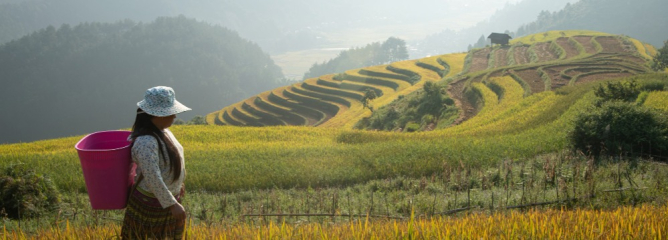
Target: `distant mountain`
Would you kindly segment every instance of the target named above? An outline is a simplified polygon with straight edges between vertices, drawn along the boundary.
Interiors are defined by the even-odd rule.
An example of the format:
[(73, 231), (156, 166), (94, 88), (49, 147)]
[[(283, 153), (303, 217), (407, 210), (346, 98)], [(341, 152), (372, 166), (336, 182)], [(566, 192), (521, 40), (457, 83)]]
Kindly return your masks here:
[(127, 128), (132, 125), (136, 103), (143, 98), (144, 91), (153, 86), (162, 85), (174, 87), (179, 100), (194, 110), (178, 116), (186, 121), (196, 115), (202, 115), (263, 91), (281, 86), (283, 77), (280, 68), (255, 44), (242, 38), (236, 33), (225, 28), (182, 17), (159, 18), (151, 23), (138, 23), (128, 20), (112, 24), (88, 23), (73, 26), (49, 27), (0, 46), (0, 106), (3, 116), (0, 120), (0, 143), (26, 141), (82, 134), (100, 130)]
[(347, 70), (375, 65), (385, 64), (408, 59), (408, 54), (405, 41), (398, 38), (391, 37), (383, 43), (379, 42), (372, 43), (360, 48), (354, 48), (340, 52), (337, 57), (322, 63), (323, 64), (316, 63), (312, 65), (308, 72), (304, 74), (303, 80), (328, 74), (337, 73), (341, 73)]
[(519, 36), (552, 30), (577, 29), (593, 30), (617, 34), (624, 34), (648, 43), (658, 47), (662, 46), (664, 41), (668, 39), (668, 14), (665, 13), (668, 8), (668, 1), (664, 0), (580, 0), (579, 2), (567, 5), (563, 10), (556, 12), (551, 12), (545, 11), (541, 12), (536, 21), (523, 25), (516, 31)]
[(429, 36), (420, 41), (416, 41), (408, 43), (416, 47), (410, 53), (412, 58), (416, 58), (447, 53), (467, 51), (468, 46), (476, 42), (483, 35), (483, 40), (492, 32), (500, 32), (513, 31), (523, 24), (534, 21), (541, 11), (556, 11), (564, 8), (566, 4), (575, 2), (578, 0), (556, 0), (552, 1), (542, 0), (524, 0), (513, 4), (507, 3), (504, 7), (485, 19), (480, 19), (477, 24), (471, 27), (460, 30), (447, 29)]
[[(335, 1), (323, 0), (193, 0), (189, 1), (175, 0), (125, 0), (103, 1), (77, 0), (0, 0), (0, 43), (5, 43), (51, 25), (58, 27), (63, 24), (77, 25), (84, 22), (114, 22), (127, 19), (137, 22), (149, 22), (158, 17), (182, 15), (229, 28), (237, 32), (243, 37), (257, 43), (265, 50), (273, 54), (304, 49), (327, 47), (332, 44), (347, 48), (385, 39), (391, 36), (406, 37), (401, 35), (407, 31), (393, 32), (370, 41), (342, 39), (341, 33), (346, 33), (369, 29), (383, 30), (385, 28), (393, 29), (399, 26), (413, 25), (412, 31), (422, 28), (434, 29), (433, 25), (459, 26), (477, 22), (476, 15), (482, 12), (488, 12), (502, 6), (503, 2), (494, 0), (415, 0), (408, 4), (404, 1), (394, 0), (339, 0)], [(535, 18), (537, 12), (531, 16)]]

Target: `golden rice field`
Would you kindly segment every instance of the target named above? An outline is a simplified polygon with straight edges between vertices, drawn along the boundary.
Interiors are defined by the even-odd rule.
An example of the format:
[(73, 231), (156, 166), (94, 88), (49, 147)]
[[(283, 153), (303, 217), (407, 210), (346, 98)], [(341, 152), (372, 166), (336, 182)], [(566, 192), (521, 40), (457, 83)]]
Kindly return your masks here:
[[(584, 210), (540, 210), (500, 212), (491, 214), (479, 213), (470, 214), (460, 217), (440, 217), (425, 219), (412, 218), (408, 221), (392, 220), (378, 221), (362, 220), (345, 223), (331, 223), (279, 224), (272, 222), (264, 224), (240, 224), (229, 226), (218, 226), (208, 227), (204, 225), (187, 226), (185, 235), (187, 239), (664, 239), (668, 233), (668, 206), (643, 205), (638, 207), (624, 207), (610, 211)], [(1, 239), (113, 239), (119, 235), (120, 226), (116, 225), (73, 227), (68, 225), (63, 229), (57, 228), (44, 230), (34, 235), (27, 235), (22, 232), (9, 232), (4, 229)]]
[(644, 105), (650, 107), (668, 112), (668, 100), (668, 92), (662, 91), (660, 92), (650, 92), (647, 98), (644, 103)]

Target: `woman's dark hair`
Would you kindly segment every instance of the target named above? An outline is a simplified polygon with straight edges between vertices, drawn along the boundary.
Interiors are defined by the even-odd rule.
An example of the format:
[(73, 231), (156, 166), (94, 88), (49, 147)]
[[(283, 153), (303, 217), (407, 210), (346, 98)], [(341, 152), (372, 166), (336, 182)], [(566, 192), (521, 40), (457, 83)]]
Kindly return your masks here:
[(151, 120), (154, 117), (144, 112), (138, 107), (136, 118), (132, 128), (132, 132), (130, 136), (133, 142), (137, 137), (145, 135), (150, 135), (157, 138), (159, 147), (159, 154), (163, 155), (163, 150), (162, 144), (160, 140), (165, 143), (170, 163), (171, 172), (173, 173), (173, 177), (172, 181), (176, 181), (179, 177), (181, 173), (181, 161), (180, 156), (174, 145), (170, 139), (165, 136), (164, 132), (159, 129), (155, 126)]

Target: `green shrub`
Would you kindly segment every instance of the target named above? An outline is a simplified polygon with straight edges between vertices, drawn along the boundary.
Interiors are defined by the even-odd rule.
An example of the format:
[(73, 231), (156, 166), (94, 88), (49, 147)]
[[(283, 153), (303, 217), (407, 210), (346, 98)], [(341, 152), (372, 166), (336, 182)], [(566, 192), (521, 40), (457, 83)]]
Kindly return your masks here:
[(406, 124), (405, 130), (408, 132), (414, 132), (419, 130), (420, 128), (420, 124), (414, 122), (410, 122)]
[(186, 123), (184, 124), (193, 125), (206, 125), (206, 118), (204, 116), (200, 115), (196, 115), (193, 119), (190, 120)]
[(335, 80), (341, 81), (346, 79), (347, 75), (344, 73), (339, 73), (335, 75), (334, 75), (332, 79)]
[(640, 93), (637, 98), (635, 103), (637, 104), (635, 105), (643, 105), (645, 101), (649, 95), (649, 92), (644, 91)]
[(636, 82), (632, 80), (633, 81), (623, 82), (620, 81), (616, 82), (607, 82), (605, 85), (601, 84), (595, 91), (596, 96), (601, 98), (598, 104), (599, 105), (604, 102), (613, 100), (632, 101), (636, 100), (641, 91), (640, 88)]
[(427, 114), (422, 117), (421, 122), (424, 125), (428, 125), (426, 124), (434, 123), (436, 119), (435, 118), (433, 115)]
[(37, 173), (27, 165), (23, 164), (13, 164), (4, 169), (0, 176), (0, 212), (3, 211), (8, 217), (13, 219), (37, 217), (46, 212), (56, 209), (60, 201), (59, 193), (51, 180), (43, 175)]
[(596, 157), (603, 155), (616, 156), (624, 155), (633, 156), (646, 156), (655, 155), (660, 156), (662, 152), (665, 152), (668, 141), (668, 122), (656, 112), (644, 107), (635, 105), (635, 103), (631, 103), (619, 101), (610, 101), (602, 103), (600, 107), (594, 109), (580, 114), (575, 121), (575, 127), (569, 134), (570, 142), (573, 149), (577, 151), (581, 151), (592, 155)]

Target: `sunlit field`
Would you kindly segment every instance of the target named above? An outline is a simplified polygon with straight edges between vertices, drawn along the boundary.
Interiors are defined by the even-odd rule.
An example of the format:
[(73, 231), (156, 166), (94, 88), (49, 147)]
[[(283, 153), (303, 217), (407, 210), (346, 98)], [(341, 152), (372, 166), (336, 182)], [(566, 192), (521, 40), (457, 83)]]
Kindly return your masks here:
[[(625, 207), (610, 211), (576, 210), (517, 211), (488, 214), (472, 214), (461, 217), (441, 217), (426, 219), (417, 219), (413, 217), (404, 221), (391, 220), (373, 221), (366, 219), (344, 223), (310, 223), (294, 225), (270, 222), (266, 224), (240, 224), (226, 227), (188, 226), (185, 234), (187, 239), (663, 239), (668, 233), (668, 207), (644, 205), (637, 207)], [(68, 225), (63, 229), (46, 230), (35, 236), (27, 236), (21, 233), (3, 232), (2, 239), (108, 239), (118, 237), (121, 228), (117, 225), (74, 227)]]
[[(187, 172), (185, 205), (189, 213), (187, 235), (189, 239), (476, 239), (663, 239), (667, 233), (668, 165), (654, 159), (626, 159), (622, 155), (599, 160), (583, 153), (569, 151), (568, 136), (578, 115), (592, 110), (599, 99), (594, 91), (605, 82), (634, 81), (640, 85), (664, 86), (668, 81), (668, 74), (644, 72), (643, 65), (632, 65), (625, 59), (609, 59), (625, 63), (612, 69), (598, 69), (599, 73), (629, 73), (630, 77), (591, 80), (570, 84), (594, 69), (557, 68), (566, 53), (564, 49), (549, 60), (552, 77), (533, 79), (536, 91), (514, 73), (526, 70), (509, 64), (502, 70), (485, 68), (496, 63), (478, 61), (477, 72), (466, 75), (460, 74), (472, 62), (466, 53), (450, 54), (371, 67), (347, 71), (345, 80), (333, 80), (335, 74), (309, 79), (290, 88), (285, 87), (259, 94), (257, 99), (247, 99), (206, 117), (209, 124), (246, 119), (250, 122), (261, 117), (250, 113), (273, 115), (255, 106), (264, 102), (271, 108), (270, 94), (278, 98), (301, 91), (304, 84), (316, 85), (319, 80), (352, 88), (366, 83), (366, 78), (386, 83), (371, 87), (384, 94), (372, 103), (376, 109), (422, 89), (425, 82), (452, 83), (457, 77), (473, 105), (471, 117), (457, 125), (440, 127), (433, 131), (403, 132), (353, 130), (353, 125), (371, 113), (349, 89), (328, 87), (345, 95), (336, 97), (337, 114), (328, 113), (329, 118), (307, 118), (318, 127), (300, 126), (247, 127), (208, 125), (175, 125), (170, 128), (184, 147)], [(62, 195), (63, 207), (40, 218), (21, 221), (11, 220), (0, 212), (3, 228), (0, 239), (84, 239), (113, 238), (119, 235), (122, 211), (92, 211), (89, 207), (81, 166), (74, 146), (83, 135), (25, 143), (0, 145), (0, 170), (14, 164), (24, 164), (52, 180)], [(512, 41), (529, 44), (580, 35), (610, 36), (604, 33), (584, 31), (552, 31)], [(666, 114), (668, 103), (666, 89), (644, 92), (636, 103)], [(628, 43), (639, 50), (633, 56), (648, 59), (656, 49), (633, 39)], [(573, 65), (591, 54), (573, 45), (567, 64)], [(541, 62), (535, 61), (526, 65), (541, 73)], [(588, 48), (603, 49), (593, 38)], [(295, 110), (276, 106), (273, 110), (287, 112)], [(563, 83), (553, 90), (551, 81)], [(421, 78), (416, 83), (405, 80), (414, 77)], [(566, 74), (575, 70), (584, 72), (579, 75)], [(235, 117), (230, 113), (235, 110), (240, 113)]]

